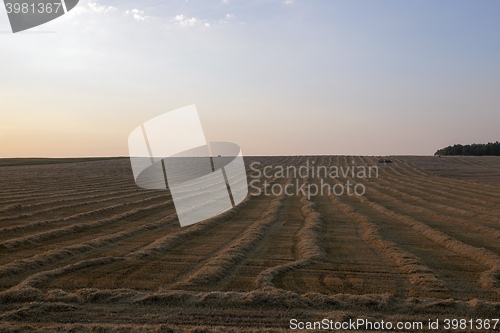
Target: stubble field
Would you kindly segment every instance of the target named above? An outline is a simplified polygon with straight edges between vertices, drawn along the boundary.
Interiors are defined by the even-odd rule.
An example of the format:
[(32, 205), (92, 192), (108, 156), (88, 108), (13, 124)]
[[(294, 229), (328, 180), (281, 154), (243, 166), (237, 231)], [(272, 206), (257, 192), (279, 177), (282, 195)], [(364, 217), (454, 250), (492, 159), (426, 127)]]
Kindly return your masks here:
[[(326, 318), (337, 321), (360, 318), (389, 321), (427, 322), (431, 319), (458, 318), (496, 318), (500, 310), (500, 157), (392, 157), (394, 163), (378, 164), (375, 157), (345, 156), (284, 156), (278, 157), (246, 157), (248, 181), (258, 180), (256, 187), (292, 184), (308, 185), (363, 184), (367, 190), (363, 196), (326, 194), (313, 196), (257, 193), (254, 189), (240, 205), (214, 218), (181, 229), (169, 191), (143, 190), (135, 185), (128, 158), (75, 163), (0, 167), (0, 329), (27, 331), (166, 332), (289, 331), (290, 320), (317, 321)], [(310, 176), (265, 177), (261, 172), (265, 166), (302, 166), (307, 164), (316, 167), (340, 166), (360, 169), (378, 165), (378, 177), (360, 177), (340, 172), (339, 178)]]

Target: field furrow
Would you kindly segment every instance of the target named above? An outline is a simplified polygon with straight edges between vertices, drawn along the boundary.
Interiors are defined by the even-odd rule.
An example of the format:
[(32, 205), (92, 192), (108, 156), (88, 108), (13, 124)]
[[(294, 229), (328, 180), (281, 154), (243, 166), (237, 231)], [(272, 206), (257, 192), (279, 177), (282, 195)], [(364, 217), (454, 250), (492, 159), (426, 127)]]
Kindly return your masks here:
[[(285, 197), (284, 192), (282, 194), (272, 199), (269, 205), (260, 217), (240, 234), (241, 235), (212, 256), (198, 269), (176, 283), (175, 288), (190, 287), (198, 285), (215, 284), (221, 280), (226, 275), (239, 263), (253, 251), (258, 243), (265, 237), (270, 227), (278, 221)], [(291, 179), (285, 183), (285, 185), (291, 183)]]
[[(51, 285), (56, 285), (61, 281), (67, 282), (72, 281), (69, 285), (77, 285), (81, 283), (89, 287), (99, 286), (104, 287), (117, 281), (139, 288), (142, 284), (153, 285), (157, 287), (166, 286), (174, 282), (175, 277), (190, 267), (189, 258), (193, 258), (196, 252), (206, 250), (199, 245), (205, 243), (203, 239), (209, 239), (206, 243), (207, 247), (213, 246), (213, 252), (225, 244), (215, 243), (211, 239), (217, 234), (221, 241), (227, 242), (230, 237), (237, 237), (238, 232), (253, 218), (239, 218), (240, 210), (251, 211), (261, 214), (262, 210), (261, 205), (266, 206), (270, 204), (263, 198), (248, 196), (243, 203), (231, 210), (216, 217), (181, 230), (178, 226), (164, 236), (152, 241), (150, 236), (148, 243), (123, 256), (126, 260), (99, 267), (91, 274), (97, 276), (106, 276), (106, 279), (89, 280), (81, 277), (81, 272), (76, 272), (67, 276), (63, 276), (57, 281), (53, 281)], [(151, 274), (153, 280), (145, 280), (141, 277), (146, 273)], [(186, 263), (178, 259), (179, 255), (186, 259)], [(176, 267), (176, 263), (183, 263), (181, 267)], [(128, 277), (122, 281), (124, 276)]]

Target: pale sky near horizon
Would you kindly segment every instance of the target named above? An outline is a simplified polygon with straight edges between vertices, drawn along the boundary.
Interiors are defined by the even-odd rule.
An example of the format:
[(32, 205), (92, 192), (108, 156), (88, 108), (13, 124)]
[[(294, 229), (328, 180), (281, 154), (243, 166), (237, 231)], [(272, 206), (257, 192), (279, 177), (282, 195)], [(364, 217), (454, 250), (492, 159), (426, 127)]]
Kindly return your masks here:
[(373, 0), (318, 1), (296, 0), (141, 0), (81, 0), (77, 7), (67, 15), (29, 31), (54, 33), (7, 33), (10, 29), (4, 6), (0, 6), (0, 157), (128, 156), (127, 139), (133, 129), (154, 116), (196, 103), (207, 141), (229, 141), (240, 145), (244, 155), (348, 154), (352, 155), (433, 154), (437, 149), (453, 144), (485, 143), (500, 140), (500, 1), (425, 0), (419, 1)]

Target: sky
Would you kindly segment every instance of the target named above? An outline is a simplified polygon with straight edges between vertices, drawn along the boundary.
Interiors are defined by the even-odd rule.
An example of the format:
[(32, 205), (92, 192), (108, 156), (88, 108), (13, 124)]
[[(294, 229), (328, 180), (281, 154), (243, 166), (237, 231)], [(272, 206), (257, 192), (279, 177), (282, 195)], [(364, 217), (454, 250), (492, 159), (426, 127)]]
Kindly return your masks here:
[(0, 6), (0, 157), (47, 157), (128, 156), (128, 136), (135, 128), (153, 117), (192, 104), (196, 105), (207, 141), (225, 141), (238, 143), (244, 155), (305, 155), (328, 154), (359, 155), (432, 155), (437, 149), (454, 144), (484, 143), (500, 140), (500, 1), (424, 0), (344, 0), (170, 0), (81, 0), (77, 7), (62, 17), (26, 32), (12, 34), (5, 8)]

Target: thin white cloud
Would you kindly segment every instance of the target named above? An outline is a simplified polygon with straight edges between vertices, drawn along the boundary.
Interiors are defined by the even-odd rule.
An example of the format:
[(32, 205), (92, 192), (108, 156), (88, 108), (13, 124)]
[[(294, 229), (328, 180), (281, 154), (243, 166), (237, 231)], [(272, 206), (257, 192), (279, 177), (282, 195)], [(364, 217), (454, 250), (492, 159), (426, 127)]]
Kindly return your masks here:
[(226, 14), (225, 18), (223, 19), (219, 19), (217, 22), (220, 24), (228, 24), (230, 20), (234, 20), (235, 19), (235, 15), (233, 14)]
[[(202, 24), (202, 20), (199, 19), (195, 17), (188, 18), (184, 15), (182, 14), (178, 14), (180, 15), (176, 15), (171, 21), (172, 21), (182, 26), (194, 26)], [(206, 23), (205, 26), (207, 26)]]
[(230, 1), (226, 0), (222, 0), (222, 3), (226, 3), (226, 4)]
[(200, 23), (200, 20), (194, 17), (193, 17), (189, 19), (187, 19), (181, 22), (181, 25), (189, 26), (193, 26)]
[(104, 13), (116, 11), (117, 9), (116, 7), (110, 6), (99, 5), (99, 4), (95, 2), (96, 3), (89, 3), (88, 6), (91, 10), (97, 13)]
[(294, 0), (284, 0), (282, 3), (286, 5), (290, 5), (294, 3)]
[(113, 6), (107, 6), (98, 4), (100, 3), (88, 1), (90, 2), (83, 2), (82, 0), (76, 8), (70, 12), (73, 14), (93, 13), (102, 14), (118, 11), (117, 10), (117, 8)]
[(133, 18), (138, 21), (145, 21), (145, 20), (153, 18), (154, 17), (148, 16), (146, 16), (144, 11), (141, 11), (137, 9), (133, 9), (131, 10), (127, 10), (125, 13), (128, 15), (132, 15)]

